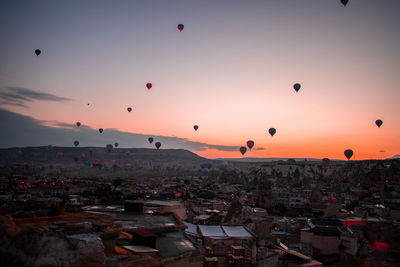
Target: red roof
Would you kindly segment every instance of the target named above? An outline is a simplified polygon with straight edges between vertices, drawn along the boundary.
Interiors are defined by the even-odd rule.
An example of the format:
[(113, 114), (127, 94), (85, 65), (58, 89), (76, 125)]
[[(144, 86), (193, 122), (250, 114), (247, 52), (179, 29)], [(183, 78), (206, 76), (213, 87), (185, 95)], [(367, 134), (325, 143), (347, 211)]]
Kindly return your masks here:
[(341, 220), (343, 227), (350, 227), (354, 225), (365, 225), (365, 221), (361, 219), (359, 220), (347, 220), (343, 219), (345, 220)]
[(386, 251), (388, 248), (388, 244), (383, 242), (379, 242), (377, 241), (374, 243), (369, 243), (369, 247), (371, 250)]
[(158, 236), (146, 230), (133, 230), (132, 233), (136, 234), (142, 237), (156, 237)]

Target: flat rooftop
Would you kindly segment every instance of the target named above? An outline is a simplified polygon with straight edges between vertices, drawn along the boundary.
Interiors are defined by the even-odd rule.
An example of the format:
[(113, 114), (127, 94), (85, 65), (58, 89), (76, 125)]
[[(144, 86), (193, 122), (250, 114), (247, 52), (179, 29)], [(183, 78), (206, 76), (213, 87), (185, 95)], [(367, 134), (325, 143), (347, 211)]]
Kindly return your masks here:
[(199, 251), (188, 238), (184, 235), (183, 231), (177, 231), (175, 232), (171, 232), (163, 234), (158, 237), (156, 241), (156, 249), (159, 250), (159, 257), (165, 258), (174, 257), (186, 253)]
[(114, 220), (115, 223), (121, 225), (122, 230), (128, 232), (135, 230), (140, 230), (145, 229), (151, 232), (155, 233), (159, 233), (171, 231), (182, 230), (187, 227), (184, 225), (179, 223), (172, 214), (162, 215), (154, 213), (146, 213), (146, 208), (144, 213), (134, 212), (125, 212), (123, 207), (115, 205), (105, 206), (107, 205), (93, 205), (91, 206), (85, 206), (84, 210), (89, 213), (99, 213), (105, 215)]

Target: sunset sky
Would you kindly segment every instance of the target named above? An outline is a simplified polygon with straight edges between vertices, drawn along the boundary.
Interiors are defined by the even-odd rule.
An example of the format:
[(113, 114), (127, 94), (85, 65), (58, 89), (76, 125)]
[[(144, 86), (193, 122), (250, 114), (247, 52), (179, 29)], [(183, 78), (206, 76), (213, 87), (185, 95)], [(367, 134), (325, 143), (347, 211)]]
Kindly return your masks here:
[[(71, 140), (82, 139), (80, 146), (100, 145), (118, 141), (121, 147), (150, 147), (146, 136), (157, 136), (164, 141), (162, 148), (185, 148), (207, 158), (242, 157), (238, 149), (249, 140), (254, 140), (256, 149), (246, 153), (245, 157), (303, 157), (344, 159), (343, 150), (353, 149), (356, 159), (387, 158), (400, 153), (400, 0), (350, 0), (346, 8), (337, 0), (233, 0), (63, 1), (0, 1), (0, 109), (7, 111), (1, 117), (4, 121), (15, 113), (28, 117), (45, 128), (57, 127), (68, 131), (68, 137), (61, 137), (51, 144), (72, 146)], [(33, 141), (28, 134), (23, 139), (12, 139), (19, 128), (10, 123), (6, 132), (0, 133), (2, 147), (33, 145), (49, 145), (49, 137), (45, 133)], [(115, 140), (119, 131), (137, 134), (143, 141)], [(117, 134), (98, 137), (100, 127)], [(278, 130), (273, 138), (267, 133), (271, 126)], [(301, 83), (302, 87), (297, 94), (293, 88), (293, 83)], [(377, 119), (384, 120), (380, 129), (374, 124)], [(184, 23), (185, 29), (180, 33), (176, 26)], [(43, 52), (37, 57), (33, 51), (38, 48)], [(154, 84), (150, 91), (146, 87), (147, 82)], [(84, 127), (73, 126), (78, 120)], [(192, 128), (195, 124), (200, 125), (197, 132)], [(127, 107), (132, 107), (133, 112), (127, 112)]]

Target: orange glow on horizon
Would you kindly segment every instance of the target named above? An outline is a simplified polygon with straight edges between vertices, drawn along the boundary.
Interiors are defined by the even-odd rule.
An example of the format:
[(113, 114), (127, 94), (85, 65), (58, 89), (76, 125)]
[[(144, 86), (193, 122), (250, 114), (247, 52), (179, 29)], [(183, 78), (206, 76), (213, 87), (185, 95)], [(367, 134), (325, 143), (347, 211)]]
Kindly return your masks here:
[[(347, 160), (344, 154), (344, 150), (349, 149), (353, 150), (354, 154), (351, 160), (382, 159), (389, 158), (395, 155), (400, 149), (400, 145), (396, 143), (397, 139), (393, 136), (383, 140), (381, 144), (370, 141), (374, 139), (372, 135), (360, 137), (355, 136), (348, 138), (342, 136), (341, 138), (319, 138), (307, 139), (297, 142), (290, 142), (290, 141), (274, 143), (270, 141), (267, 143), (256, 143), (254, 148), (250, 151), (249, 148), (243, 157), (239, 150), (230, 152), (211, 149), (201, 151), (192, 151), (203, 157), (212, 159), (219, 158), (240, 158), (245, 157), (268, 158), (321, 158), (340, 159)], [(257, 150), (257, 148), (265, 148), (262, 150)]]

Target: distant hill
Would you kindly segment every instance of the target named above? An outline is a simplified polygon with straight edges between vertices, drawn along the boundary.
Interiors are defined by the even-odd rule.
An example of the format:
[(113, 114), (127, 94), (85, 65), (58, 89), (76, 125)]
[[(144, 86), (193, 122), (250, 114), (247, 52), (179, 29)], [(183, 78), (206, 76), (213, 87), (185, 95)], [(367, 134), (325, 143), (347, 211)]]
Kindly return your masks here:
[[(191, 161), (195, 162), (200, 161), (208, 161), (207, 159), (203, 158), (192, 152), (182, 149), (160, 149), (160, 150), (144, 148), (114, 148), (109, 152), (106, 148), (98, 147), (53, 147), (50, 149), (46, 146), (42, 146), (40, 147), (30, 147), (14, 148), (0, 149), (0, 161), (16, 161), (20, 160), (56, 162), (74, 160), (75, 157), (79, 157), (83, 160), (92, 160), (97, 159), (101, 161), (122, 160), (162, 161), (164, 162), (171, 161)], [(57, 158), (57, 153), (62, 152), (62, 157)]]
[(142, 183), (152, 181), (160, 182), (159, 177), (183, 175), (193, 175), (205, 167), (203, 166), (216, 167), (218, 162), (203, 158), (187, 150), (181, 149), (160, 149), (160, 150), (144, 148), (114, 148), (109, 153), (105, 147), (62, 147), (54, 146), (49, 149), (46, 145), (39, 147), (18, 147), (14, 148), (0, 149), (0, 177), (4, 175), (34, 175), (52, 177), (61, 175), (68, 178), (83, 178), (108, 179), (121, 178), (133, 180)]
[[(111, 179), (117, 177), (133, 179), (139, 182), (147, 181), (154, 179), (159, 182), (161, 177), (204, 175), (211, 171), (215, 172), (226, 165), (218, 159), (214, 160), (203, 158), (192, 152), (182, 149), (162, 149), (158, 150), (146, 148), (113, 148), (110, 152), (104, 147), (53, 147), (42, 146), (38, 147), (20, 147), (0, 149), (0, 175), (42, 175), (50, 177), (62, 175), (66, 177), (75, 178), (85, 177)], [(305, 158), (232, 158), (228, 159), (230, 168), (248, 171), (256, 165), (274, 165), (278, 166), (292, 164), (304, 165)], [(362, 164), (366, 166), (377, 163), (376, 159), (367, 161), (350, 161), (354, 166)], [(391, 169), (391, 173), (398, 173), (399, 163), (392, 158), (393, 163)], [(307, 164), (316, 165), (322, 164), (321, 159), (307, 159)], [(338, 165), (347, 166), (346, 161), (337, 161), (335, 168), (342, 168)]]
[(400, 154), (397, 154), (392, 157), (390, 158), (393, 159), (400, 159)]
[(113, 148), (109, 153), (105, 147), (61, 147), (55, 146), (49, 149), (46, 145), (38, 147), (28, 147), (0, 149), (0, 173), (5, 174), (37, 175), (54, 176), (62, 175), (66, 177), (81, 177), (104, 178), (108, 179), (119, 177), (133, 179), (137, 179), (144, 181), (151, 177), (174, 176), (179, 174), (192, 173), (202, 169), (205, 166), (216, 167), (218, 162), (203, 158), (190, 151), (182, 149), (160, 149), (160, 150), (144, 148)]
[(243, 158), (219, 158), (218, 160), (232, 161), (243, 162), (265, 162), (282, 161), (286, 161), (290, 159), (292, 159), (296, 161), (306, 161), (304, 160), (311, 161), (321, 161), (321, 159), (309, 158), (261, 158), (249, 157), (245, 157)]

